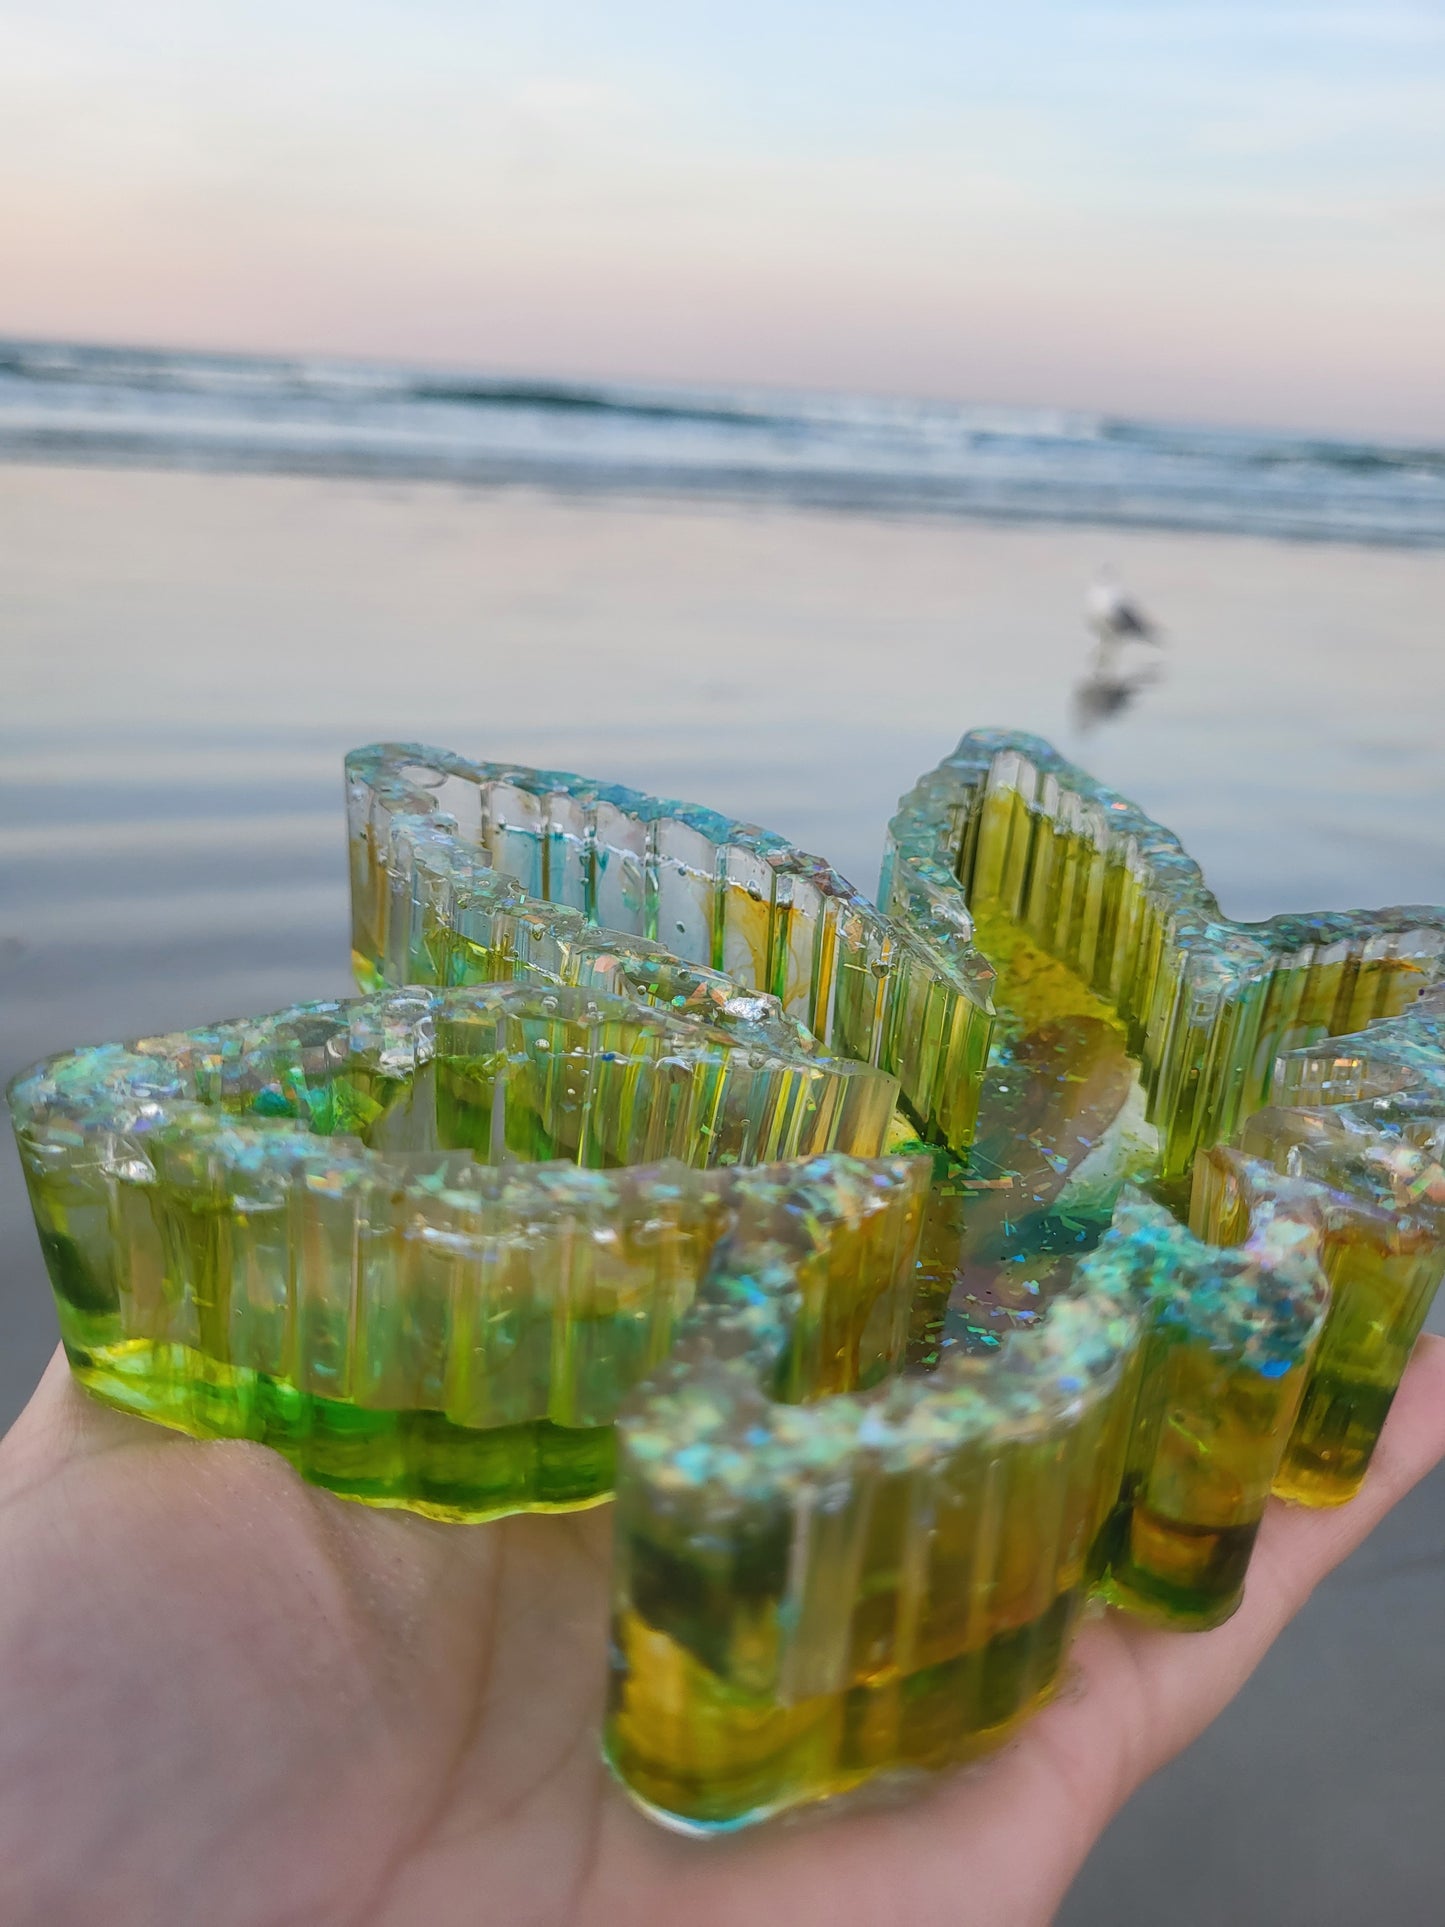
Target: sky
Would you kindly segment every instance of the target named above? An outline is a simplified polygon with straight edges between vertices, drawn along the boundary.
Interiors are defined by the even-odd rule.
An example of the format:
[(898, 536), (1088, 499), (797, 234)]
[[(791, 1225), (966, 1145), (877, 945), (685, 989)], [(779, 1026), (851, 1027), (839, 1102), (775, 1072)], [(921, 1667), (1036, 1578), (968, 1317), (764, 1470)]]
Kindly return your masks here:
[(728, 0), (728, 4), (453, 0), (5, 0), (0, 9), (0, 334), (433, 361), (523, 373), (808, 385), (1423, 438), (1445, 435), (1445, 2), (1356, 4), (914, 0)]

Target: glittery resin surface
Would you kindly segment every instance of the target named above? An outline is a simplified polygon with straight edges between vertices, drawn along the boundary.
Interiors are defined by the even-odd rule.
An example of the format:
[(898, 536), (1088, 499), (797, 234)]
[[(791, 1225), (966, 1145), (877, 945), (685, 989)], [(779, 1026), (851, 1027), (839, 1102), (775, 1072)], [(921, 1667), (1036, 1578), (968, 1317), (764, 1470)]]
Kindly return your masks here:
[(332, 1490), (461, 1519), (592, 1503), (616, 1491), (613, 1661), (605, 1750), (634, 1799), (673, 1826), (719, 1831), (880, 1776), (941, 1767), (996, 1743), (1054, 1688), (1077, 1615), (1090, 1595), (1178, 1627), (1214, 1625), (1236, 1607), (1268, 1493), (1335, 1504), (1356, 1490), (1445, 1262), (1445, 1000), (1438, 991), (1445, 913), (1427, 908), (1229, 924), (1173, 837), (1032, 738), (974, 734), (900, 805), (876, 910), (824, 863), (747, 824), (585, 780), (387, 745), (348, 757), (354, 955), (365, 998), (57, 1059), (16, 1081), (11, 1102), (73, 1369), (100, 1397), (197, 1434), (262, 1437)]
[(1288, 1176), (1313, 1195), (1323, 1231), (1321, 1259), (1330, 1284), (1330, 1305), (1304, 1401), (1274, 1487), (1282, 1495), (1310, 1504), (1341, 1504), (1357, 1491), (1409, 1355), (1445, 1272), (1445, 999), (1439, 989), (1425, 993), (1408, 1016), (1379, 1022), (1364, 1033), (1308, 1044), (1280, 1058), (1270, 1105), (1249, 1118), (1238, 1135), (1238, 1149), (1215, 1148), (1196, 1162), (1190, 1223), (1205, 1237), (1228, 1242)]
[(665, 1353), (721, 1221), (742, 1193), (704, 1172), (766, 1155), (877, 1149), (892, 1109), (893, 1080), (852, 1065), (828, 1071), (760, 1018), (669, 1011), (601, 993), (515, 984), (453, 991), (389, 993), (54, 1059), (16, 1082), (10, 1100), (71, 1363), (85, 1384), (113, 1402), (200, 1435), (256, 1437), (278, 1447), (315, 1481), (352, 1495), (462, 1518), (597, 1502), (612, 1488), (612, 1425), (622, 1394)]

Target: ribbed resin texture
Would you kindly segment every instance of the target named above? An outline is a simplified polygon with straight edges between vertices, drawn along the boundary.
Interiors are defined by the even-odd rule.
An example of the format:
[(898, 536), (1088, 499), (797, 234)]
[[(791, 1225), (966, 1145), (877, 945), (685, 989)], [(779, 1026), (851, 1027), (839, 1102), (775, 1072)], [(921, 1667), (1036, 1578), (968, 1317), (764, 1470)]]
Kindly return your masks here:
[(891, 825), (881, 897), (884, 908), (900, 916), (923, 889), (936, 896), (960, 887), (975, 922), (978, 944), (1003, 972), (1015, 952), (1034, 965), (1039, 955), (1062, 965), (1118, 1017), (1140, 1068), (1149, 1117), (1160, 1139), (1158, 1182), (1182, 1199), (1196, 1150), (1227, 1139), (1266, 1100), (1275, 1056), (1401, 1013), (1439, 972), (1445, 944), (1445, 910), (1415, 906), (1371, 912), (1280, 916), (1258, 924), (1230, 923), (1174, 836), (1030, 735), (979, 730), (903, 799)]
[(1356, 1491), (1445, 1265), (1436, 1168), (1445, 1114), (1445, 993), (1437, 986), (1445, 956), (1445, 909), (1425, 907), (1278, 917), (1256, 925), (1229, 924), (1174, 836), (1031, 736), (979, 731), (905, 797), (891, 826), (880, 897), (897, 914), (923, 877), (935, 894), (966, 889), (980, 942), (997, 967), (995, 1032), (976, 1134), (962, 1181), (959, 1275), (951, 1297), (951, 1330), (963, 1337), (1030, 1321), (1110, 1209), (1124, 1179), (1139, 1180), (1215, 1245), (1237, 1244), (1273, 1196), (1270, 1174), (1314, 1180), (1332, 1303), (1274, 1490), (1306, 1504), (1340, 1503)]
[(628, 1406), (619, 1425), (613, 1677), (606, 1733), (607, 1757), (634, 1796), (659, 1817), (691, 1831), (727, 1830), (886, 1772), (941, 1768), (997, 1742), (1051, 1691), (1092, 1575), (1089, 1560), (1119, 1485), (1132, 1405), (1140, 1317), (1130, 1293), (1061, 1300), (1039, 1330), (1014, 1337), (996, 1360), (955, 1356), (928, 1377), (894, 1378), (869, 1395), (830, 1389), (799, 1361), (795, 1331), (810, 1288), (789, 1226), (769, 1245), (720, 1249), (668, 1362)]
[(669, 1825), (722, 1831), (879, 1777), (941, 1767), (994, 1745), (1056, 1686), (1078, 1611), (1091, 1595), (1177, 1628), (1215, 1625), (1237, 1606), (1268, 1494), (1331, 1505), (1356, 1490), (1445, 1262), (1445, 1005), (1439, 991), (1445, 911), (1413, 909), (1229, 924), (1174, 837), (1031, 737), (973, 734), (900, 805), (876, 911), (827, 866), (759, 829), (623, 789), (396, 745), (348, 757), (354, 958), (367, 998), (55, 1060), (18, 1081), (11, 1099), (72, 1365), (104, 1398), (199, 1434), (263, 1437), (332, 1490), (461, 1519), (617, 1499), (609, 1760), (634, 1799)]
[(991, 1355), (953, 1351), (929, 1374), (893, 1378), (866, 1396), (834, 1396), (794, 1363), (790, 1334), (798, 1262), (785, 1241), (735, 1254), (723, 1245), (666, 1366), (646, 1381), (619, 1419), (613, 1676), (606, 1745), (613, 1767), (641, 1804), (686, 1831), (722, 1831), (875, 1777), (947, 1766), (994, 1746), (1055, 1689), (1078, 1613), (1089, 1594), (1181, 1629), (1215, 1626), (1237, 1608), (1254, 1539), (1305, 1389), (1328, 1299), (1314, 1186), (1283, 1180), (1253, 1210), (1238, 1248), (1210, 1247), (1137, 1192), (1121, 1200), (1112, 1228), (1035, 1325), (1014, 1329)]
[[(55, 1058), (15, 1082), (10, 1103), (70, 1361), (80, 1380), (110, 1402), (201, 1436), (260, 1438), (331, 1490), (457, 1518), (595, 1503), (613, 1488), (613, 1421), (622, 1395), (664, 1355), (738, 1186), (713, 1168), (770, 1151), (876, 1150), (891, 1111), (891, 1079), (872, 1108), (818, 1101), (809, 1059), (767, 1051), (753, 1030), (585, 991), (513, 986), (390, 993)], [(785, 1164), (781, 1184), (808, 1166)]]
[(1196, 1163), (1191, 1221), (1203, 1236), (1232, 1243), (1253, 1211), (1279, 1187), (1278, 1173), (1313, 1195), (1323, 1232), (1322, 1261), (1330, 1286), (1330, 1307), (1306, 1394), (1275, 1483), (1276, 1492), (1307, 1504), (1342, 1504), (1358, 1490), (1406, 1364), (1445, 1271), (1445, 994), (1436, 989), (1402, 1018), (1380, 1022), (1363, 1033), (1302, 1048), (1282, 1057), (1275, 1070), (1272, 1105), (1252, 1116), (1238, 1135), (1239, 1150), (1215, 1149)]
[(1169, 1624), (1207, 1629), (1237, 1609), (1254, 1540), (1302, 1399), (1329, 1296), (1319, 1259), (1323, 1231), (1312, 1199), (1289, 1187), (1273, 1187), (1252, 1202), (1242, 1242), (1227, 1251), (1202, 1242), (1160, 1207), (1134, 1194), (1122, 1200), (1109, 1235), (1078, 1267), (1078, 1287), (1088, 1293), (1142, 1298), (1147, 1325), (1121, 1486), (1097, 1554), (1104, 1591), (1111, 1603)]
[[(362, 984), (497, 982), (520, 968), (560, 983), (596, 983), (599, 967), (596, 926), (607, 957), (637, 955), (627, 939), (658, 946), (681, 964), (719, 973), (738, 990), (772, 994), (828, 1055), (879, 1068), (898, 1079), (907, 1114), (925, 1137), (961, 1150), (970, 1140), (991, 1025), (988, 967), (973, 948), (971, 923), (962, 900), (900, 923), (884, 917), (827, 864), (763, 830), (702, 809), (565, 774), (484, 763), (413, 745), (381, 745), (351, 753), (347, 760), (354, 962)], [(686, 978), (667, 994), (689, 995)]]

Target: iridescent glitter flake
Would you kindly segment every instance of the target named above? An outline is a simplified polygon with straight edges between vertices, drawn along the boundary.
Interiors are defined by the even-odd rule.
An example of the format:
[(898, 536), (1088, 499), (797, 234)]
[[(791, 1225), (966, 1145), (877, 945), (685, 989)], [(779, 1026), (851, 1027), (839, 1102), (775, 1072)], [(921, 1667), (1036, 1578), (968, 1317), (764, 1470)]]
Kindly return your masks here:
[(1091, 1594), (1175, 1626), (1213, 1625), (1236, 1607), (1268, 1493), (1335, 1504), (1356, 1490), (1445, 1261), (1445, 1029), (1438, 994), (1445, 912), (1418, 909), (1229, 924), (1173, 837), (1032, 738), (980, 733), (906, 797), (892, 827), (879, 913), (823, 862), (750, 825), (586, 780), (387, 745), (348, 758), (355, 968), (370, 997), (54, 1060), (16, 1082), (11, 1101), (73, 1368), (100, 1397), (200, 1435), (263, 1437), (333, 1491), (464, 1519), (617, 1500), (614, 1666), (605, 1751), (632, 1796), (670, 1825), (723, 1830), (886, 1774), (942, 1766), (997, 1742), (1053, 1689), (1080, 1607)]

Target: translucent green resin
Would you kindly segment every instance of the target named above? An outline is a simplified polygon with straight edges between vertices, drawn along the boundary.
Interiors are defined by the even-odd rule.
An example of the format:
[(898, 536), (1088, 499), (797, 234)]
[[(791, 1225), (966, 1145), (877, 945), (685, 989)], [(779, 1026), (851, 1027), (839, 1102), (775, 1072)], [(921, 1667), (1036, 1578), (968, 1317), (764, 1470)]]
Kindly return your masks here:
[(638, 1395), (619, 1422), (613, 1679), (606, 1733), (607, 1757), (635, 1797), (667, 1822), (700, 1831), (732, 1828), (889, 1771), (942, 1767), (995, 1743), (1050, 1692), (1092, 1576), (1090, 1560), (1120, 1481), (1136, 1377), (1139, 1313), (1127, 1294), (1065, 1299), (1037, 1332), (1013, 1340), (997, 1360), (955, 1356), (928, 1377), (895, 1378), (869, 1395), (821, 1384), (797, 1363), (797, 1322), (815, 1271), (785, 1226), (770, 1244), (722, 1245), (667, 1364)]
[(1445, 1272), (1445, 998), (1435, 990), (1403, 1018), (1380, 1022), (1364, 1033), (1291, 1052), (1276, 1065), (1271, 1106), (1253, 1115), (1238, 1134), (1239, 1152), (1219, 1148), (1196, 1162), (1191, 1221), (1202, 1234), (1227, 1243), (1280, 1187), (1276, 1174), (1296, 1180), (1295, 1191), (1311, 1193), (1323, 1230), (1322, 1262), (1330, 1284), (1330, 1307), (1303, 1404), (1275, 1483), (1276, 1492), (1307, 1504), (1342, 1504), (1358, 1490), (1409, 1356)]
[(1323, 1230), (1313, 1203), (1286, 1185), (1255, 1201), (1243, 1243), (1227, 1251), (1199, 1241), (1160, 1207), (1135, 1196), (1122, 1201), (1109, 1236), (1078, 1268), (1079, 1288), (1107, 1295), (1141, 1295), (1147, 1307), (1147, 1327), (1122, 1481), (1096, 1557), (1102, 1588), (1110, 1602), (1169, 1624), (1208, 1628), (1228, 1617), (1240, 1602), (1250, 1553), (1305, 1391), (1329, 1293), (1319, 1258)]
[[(1074, 1410), (1048, 1400), (1036, 1361), (1058, 1346), (1071, 1388), (1094, 1387), (1119, 1425), (1083, 1477), (1099, 1506), (1079, 1588), (1173, 1627), (1211, 1627), (1234, 1611), (1270, 1491), (1323, 1503), (1346, 1494), (1296, 1471), (1322, 1430), (1348, 1434), (1357, 1483), (1435, 1283), (1439, 1234), (1424, 1231), (1432, 1257), (1391, 1288), (1389, 1340), (1376, 1360), (1385, 1397), (1336, 1369), (1366, 1291), (1358, 1261), (1346, 1290), (1339, 1214), (1363, 1208), (1367, 1188), (1340, 1166), (1327, 1186), (1223, 1152), (1248, 1198), (1186, 1230), (1163, 1206), (1185, 1200), (1199, 1151), (1241, 1126), (1258, 1133), (1279, 1056), (1342, 1029), (1409, 1010), (1440, 969), (1445, 912), (1419, 909), (1229, 925), (1173, 837), (1032, 738), (976, 735), (906, 800), (894, 825), (881, 896), (897, 922), (973, 912), (978, 939), (996, 965), (995, 1026), (973, 1143), (961, 1158), (935, 1145), (918, 1297), (947, 1300), (942, 1317), (916, 1326), (910, 1377), (885, 1392), (798, 1410), (766, 1402), (764, 1362), (704, 1379), (695, 1362), (671, 1364), (665, 1393), (651, 1380), (621, 1421), (616, 1638), (608, 1755), (638, 1800), (680, 1826), (722, 1829), (883, 1772), (946, 1763), (994, 1742), (1056, 1682), (1077, 1593), (1050, 1576), (1068, 1570), (1070, 1508), (1014, 1482), (1013, 1426), (1022, 1419), (1050, 1466), (1079, 1466)], [(1413, 1079), (1445, 1064), (1427, 1006), (1370, 1036), (1396, 1039)], [(947, 1528), (950, 1464), (970, 1505), (951, 1592), (930, 1577)], [(1103, 1395), (1070, 1321), (1080, 1308), (1114, 1333)], [(814, 1677), (791, 1655), (801, 1625), (833, 1667)], [(997, 1561), (1030, 1578), (1035, 1617), (1017, 1611)], [(978, 1396), (975, 1457), (957, 1395), (965, 1385)], [(897, 1413), (912, 1448), (905, 1481), (894, 1476)], [(917, 1629), (939, 1630), (947, 1597), (950, 1633), (920, 1646)], [(1438, 1181), (1412, 1164), (1404, 1179), (1419, 1193)], [(1132, 1192), (1115, 1206), (1128, 1179), (1145, 1178), (1156, 1200)], [(1360, 1095), (1334, 1071), (1330, 1096)]]
[[(877, 1149), (892, 1109), (890, 1078), (841, 1076), (759, 1046), (754, 1028), (574, 990), (513, 986), (392, 993), (52, 1059), (15, 1082), (10, 1103), (68, 1353), (78, 1377), (106, 1400), (199, 1435), (261, 1438), (333, 1491), (458, 1518), (596, 1503), (613, 1487), (612, 1421), (624, 1392), (664, 1356), (732, 1192), (705, 1171), (782, 1143), (790, 1155)], [(838, 1083), (880, 1087), (872, 1107), (837, 1101)]]
[[(830, 1053), (896, 1076), (909, 1115), (925, 1138), (963, 1149), (972, 1133), (991, 1025), (990, 970), (972, 946), (972, 924), (962, 900), (930, 917), (886, 919), (829, 866), (768, 832), (700, 808), (561, 773), (486, 764), (414, 745), (380, 745), (347, 757), (355, 968), (362, 984), (495, 982), (520, 970), (560, 983), (614, 983), (618, 953), (639, 955), (626, 939), (655, 944), (679, 963), (720, 974), (736, 990), (769, 994)], [(691, 971), (674, 978), (662, 995), (690, 995)]]
[(1229, 924), (1174, 837), (1031, 737), (977, 733), (903, 801), (891, 829), (878, 912), (827, 866), (759, 829), (624, 789), (395, 745), (348, 757), (354, 963), (371, 997), (56, 1059), (16, 1082), (11, 1103), (73, 1367), (105, 1399), (200, 1435), (263, 1438), (333, 1491), (464, 1520), (617, 1499), (614, 1658), (605, 1750), (632, 1796), (670, 1825), (724, 1830), (887, 1774), (940, 1767), (996, 1743), (1055, 1687), (1081, 1605), (1091, 1594), (1174, 1627), (1212, 1626), (1236, 1607), (1268, 1493), (1332, 1504), (1356, 1490), (1445, 1261), (1445, 1004), (1438, 994), (1445, 912), (1426, 908)]
[(884, 908), (901, 918), (921, 899), (946, 902), (960, 888), (981, 931), (1000, 920), (1064, 964), (1119, 1015), (1140, 1065), (1149, 1115), (1160, 1137), (1159, 1180), (1174, 1195), (1185, 1196), (1195, 1151), (1226, 1139), (1267, 1099), (1275, 1056), (1404, 1011), (1439, 971), (1445, 944), (1445, 910), (1415, 906), (1371, 912), (1279, 916), (1259, 924), (1230, 923), (1174, 836), (1030, 735), (981, 730), (965, 737), (954, 754), (904, 798), (891, 826), (880, 895)]

